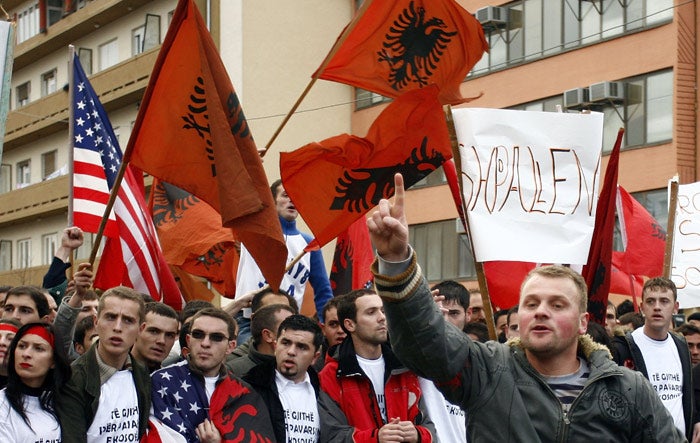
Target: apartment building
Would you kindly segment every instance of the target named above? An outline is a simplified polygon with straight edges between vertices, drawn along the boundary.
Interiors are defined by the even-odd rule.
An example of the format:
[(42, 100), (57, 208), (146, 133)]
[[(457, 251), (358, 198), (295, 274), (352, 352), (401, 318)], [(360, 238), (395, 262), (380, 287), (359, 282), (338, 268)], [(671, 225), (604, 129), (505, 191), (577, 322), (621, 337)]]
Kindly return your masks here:
[[(8, 0), (2, 5), (17, 22), (17, 43), (15, 48), (10, 109), (0, 170), (0, 284), (38, 284), (60, 242), (60, 233), (67, 223), (69, 184), (67, 173), (70, 144), (68, 137), (68, 45), (73, 44), (87, 73), (108, 114), (122, 148), (126, 146), (141, 99), (177, 2), (172, 0)], [(342, 29), (352, 16), (353, 5), (350, 1), (304, 0), (296, 2), (280, 2), (272, 0), (195, 0), (220, 51), (259, 147), (263, 147), (303, 89)], [(270, 179), (279, 177), (278, 159), (280, 150), (291, 150), (311, 141), (350, 131), (353, 91), (346, 86), (323, 82), (314, 87), (265, 158)], [(78, 259), (89, 257), (93, 239), (91, 234), (78, 252)]]

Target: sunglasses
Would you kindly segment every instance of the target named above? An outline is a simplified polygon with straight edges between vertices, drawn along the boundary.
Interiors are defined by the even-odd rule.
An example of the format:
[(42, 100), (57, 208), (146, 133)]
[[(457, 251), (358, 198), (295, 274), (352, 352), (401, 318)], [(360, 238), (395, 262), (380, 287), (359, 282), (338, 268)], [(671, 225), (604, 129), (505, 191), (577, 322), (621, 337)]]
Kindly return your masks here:
[(198, 329), (190, 332), (190, 336), (194, 339), (199, 340), (204, 340), (208, 336), (211, 342), (220, 343), (224, 341), (228, 341), (229, 339), (225, 334), (217, 332), (207, 334), (203, 331)]

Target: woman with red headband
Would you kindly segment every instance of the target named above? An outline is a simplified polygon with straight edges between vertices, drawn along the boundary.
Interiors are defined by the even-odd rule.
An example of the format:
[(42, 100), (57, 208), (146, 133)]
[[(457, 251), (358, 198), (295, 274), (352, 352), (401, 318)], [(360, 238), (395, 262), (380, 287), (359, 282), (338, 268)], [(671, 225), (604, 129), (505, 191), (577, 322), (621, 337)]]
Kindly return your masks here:
[(0, 392), (0, 442), (46, 442), (61, 441), (61, 429), (54, 410), (54, 399), (57, 391), (70, 377), (70, 367), (64, 356), (55, 350), (54, 332), (51, 326), (43, 323), (30, 323), (20, 327), (11, 343), (7, 356), (8, 362), (8, 383), (6, 388)]

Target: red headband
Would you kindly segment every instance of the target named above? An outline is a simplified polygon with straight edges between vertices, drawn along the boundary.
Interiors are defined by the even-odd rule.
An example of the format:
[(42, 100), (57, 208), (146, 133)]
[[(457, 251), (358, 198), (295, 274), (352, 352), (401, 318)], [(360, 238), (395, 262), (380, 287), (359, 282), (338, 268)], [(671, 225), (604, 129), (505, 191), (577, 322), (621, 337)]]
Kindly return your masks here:
[(15, 333), (17, 333), (18, 329), (15, 325), (7, 323), (1, 323), (0, 326), (0, 331), (9, 331)]
[(38, 325), (29, 328), (25, 331), (24, 335), (36, 335), (46, 340), (50, 344), (53, 349), (54, 347), (54, 339), (53, 334), (49, 332), (46, 328)]

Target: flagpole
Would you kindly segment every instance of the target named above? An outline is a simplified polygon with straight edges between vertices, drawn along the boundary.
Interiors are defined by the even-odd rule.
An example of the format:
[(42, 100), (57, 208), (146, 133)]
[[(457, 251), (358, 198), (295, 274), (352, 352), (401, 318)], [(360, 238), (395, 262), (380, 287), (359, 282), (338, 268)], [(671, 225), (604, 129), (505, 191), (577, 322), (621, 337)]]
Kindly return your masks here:
[(260, 157), (264, 158), (271, 146), (298, 108), (317, 80), (322, 72), (327, 66), (338, 51), (365, 12), (369, 7), (373, 0), (365, 0), (355, 14), (353, 18), (340, 35), (331, 49), (324, 59), (322, 63), (312, 76), (311, 80), (287, 114), (264, 148), (260, 152)]
[[(75, 47), (69, 44), (68, 79), (69, 90), (68, 123), (68, 155), (69, 189), (67, 216), (67, 226), (72, 227), (74, 224), (74, 207), (73, 203), (74, 197), (74, 149), (73, 145), (74, 137), (74, 105), (73, 94), (74, 72), (74, 63)], [(74, 250), (71, 249), (69, 255), (70, 271), (70, 275), (73, 276)]]
[[(491, 340), (496, 340), (497, 336), (488, 287), (484, 271), (483, 264), (476, 259), (474, 245), (470, 228), (469, 219), (464, 204), (464, 200), (461, 198), (461, 206), (460, 217), (465, 228), (475, 266), (481, 296), (486, 318), (486, 323)], [(453, 156), (458, 178), (461, 176), (461, 161), (451, 106), (447, 105), (445, 115), (449, 134), (453, 152)], [(463, 195), (462, 185), (461, 180), (458, 180), (459, 185)]]
[(666, 244), (664, 258), (663, 276), (670, 279), (670, 272), (672, 264), (673, 246), (675, 225), (677, 201), (679, 187), (678, 174), (671, 179), (670, 184), (669, 209), (668, 214), (667, 231)]
[(110, 197), (107, 204), (97, 232), (94, 239), (89, 261), (90, 265), (94, 265), (103, 234), (111, 212), (117, 197), (119, 188), (120, 188), (128, 163), (129, 162), (123, 160), (110, 192)]

